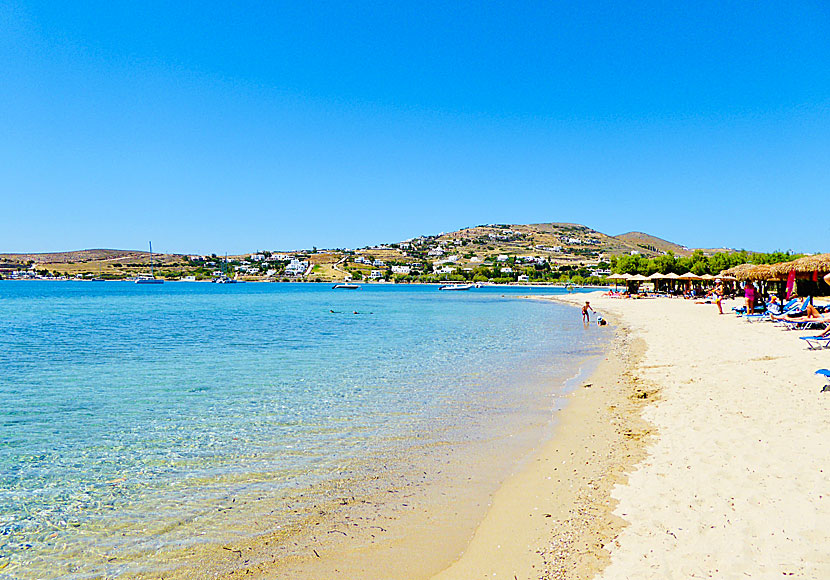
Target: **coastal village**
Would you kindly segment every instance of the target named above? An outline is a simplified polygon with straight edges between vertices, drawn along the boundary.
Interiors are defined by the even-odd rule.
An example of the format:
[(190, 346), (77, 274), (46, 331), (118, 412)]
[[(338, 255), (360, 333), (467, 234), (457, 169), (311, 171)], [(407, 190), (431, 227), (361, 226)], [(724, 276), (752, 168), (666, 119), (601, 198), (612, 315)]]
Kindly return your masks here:
[[(166, 280), (197, 281), (221, 280), (286, 282), (293, 281), (320, 282), (345, 281), (376, 282), (441, 282), (456, 281), (510, 283), (559, 283), (600, 284), (606, 282), (613, 261), (622, 256), (641, 256), (646, 259), (669, 254), (680, 257), (692, 255), (693, 250), (643, 233), (633, 232), (617, 236), (610, 236), (579, 224), (548, 223), (525, 225), (483, 225), (435, 235), (425, 235), (399, 242), (354, 249), (259, 250), (243, 255), (217, 255), (154, 254), (155, 275)], [(108, 280), (129, 279), (147, 272), (151, 264), (149, 252), (117, 250), (83, 250), (48, 254), (0, 254), (0, 277), (7, 279), (55, 279)], [(707, 256), (725, 250), (697, 250)]]

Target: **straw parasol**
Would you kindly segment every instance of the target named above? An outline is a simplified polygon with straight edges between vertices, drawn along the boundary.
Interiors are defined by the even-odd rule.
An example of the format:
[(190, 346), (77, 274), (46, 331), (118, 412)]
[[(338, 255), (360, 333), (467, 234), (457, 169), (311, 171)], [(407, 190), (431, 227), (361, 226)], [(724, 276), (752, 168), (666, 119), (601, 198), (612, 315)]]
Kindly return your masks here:
[(673, 272), (670, 273), (663, 276), (666, 279), (676, 280), (680, 278), (681, 277), (677, 274)]
[(665, 279), (667, 276), (658, 272), (656, 272), (647, 277), (650, 280)]
[(701, 277), (691, 272), (688, 272), (684, 274), (679, 276), (678, 278), (684, 280), (699, 280), (702, 278)]
[(753, 280), (757, 279), (751, 275), (752, 271), (756, 266), (752, 264), (746, 263), (731, 268), (721, 273), (724, 275), (729, 275), (734, 276), (737, 280), (744, 281)]
[(629, 277), (629, 280), (632, 281), (642, 282), (643, 281), (649, 281), (649, 278), (645, 276), (640, 274), (636, 274)]
[(780, 278), (786, 278), (791, 271), (795, 272), (797, 277), (800, 274), (804, 275), (807, 274), (811, 275), (815, 272), (825, 273), (830, 272), (830, 253), (825, 254), (818, 254), (810, 256), (806, 256), (789, 262), (784, 262), (770, 266), (776, 276)]
[(702, 281), (703, 280), (712, 280), (716, 278), (716, 276), (709, 274), (705, 274), (701, 276)]
[(608, 279), (619, 280), (626, 280), (630, 279), (631, 274), (623, 273), (621, 274), (614, 274), (607, 276)]

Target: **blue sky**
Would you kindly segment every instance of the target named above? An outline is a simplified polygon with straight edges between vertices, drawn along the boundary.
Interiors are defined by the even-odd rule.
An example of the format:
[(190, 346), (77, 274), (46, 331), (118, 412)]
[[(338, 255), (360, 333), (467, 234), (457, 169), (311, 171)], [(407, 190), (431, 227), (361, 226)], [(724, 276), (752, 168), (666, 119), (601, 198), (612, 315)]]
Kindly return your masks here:
[(101, 247), (142, 249), (151, 239), (159, 252), (237, 252), (259, 249), (362, 246), (486, 223), (579, 222), (611, 235), (637, 229), (694, 247), (726, 246), (761, 250), (830, 251), (830, 220), (824, 206), (830, 199), (830, 6), (821, 2), (572, 3), (542, 2), (447, 3), (113, 2), (0, 2), (0, 194), (6, 214), (0, 234), (0, 252), (62, 250)]

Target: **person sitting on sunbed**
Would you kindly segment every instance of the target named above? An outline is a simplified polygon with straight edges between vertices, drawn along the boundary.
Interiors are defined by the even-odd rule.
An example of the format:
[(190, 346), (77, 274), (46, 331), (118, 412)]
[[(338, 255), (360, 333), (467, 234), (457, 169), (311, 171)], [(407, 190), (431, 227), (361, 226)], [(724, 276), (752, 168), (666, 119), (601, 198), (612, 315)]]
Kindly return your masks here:
[(776, 295), (771, 295), (766, 307), (770, 315), (780, 315), (782, 312), (782, 307)]

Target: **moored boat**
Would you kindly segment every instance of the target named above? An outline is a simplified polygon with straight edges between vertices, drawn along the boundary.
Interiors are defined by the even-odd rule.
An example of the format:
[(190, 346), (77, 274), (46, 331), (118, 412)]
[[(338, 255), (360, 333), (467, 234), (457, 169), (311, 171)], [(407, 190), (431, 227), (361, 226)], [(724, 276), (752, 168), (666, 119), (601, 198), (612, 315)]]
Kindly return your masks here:
[(153, 267), (153, 263), (152, 242), (149, 243), (150, 252), (151, 270), (150, 275), (140, 275), (135, 278), (134, 283), (139, 284), (163, 284), (165, 280), (161, 279), (156, 279), (154, 276)]
[(458, 291), (469, 290), (474, 286), (471, 284), (447, 284), (439, 287), (439, 290), (444, 291)]
[(339, 283), (332, 286), (332, 289), (359, 289), (360, 287), (359, 285), (351, 283)]

